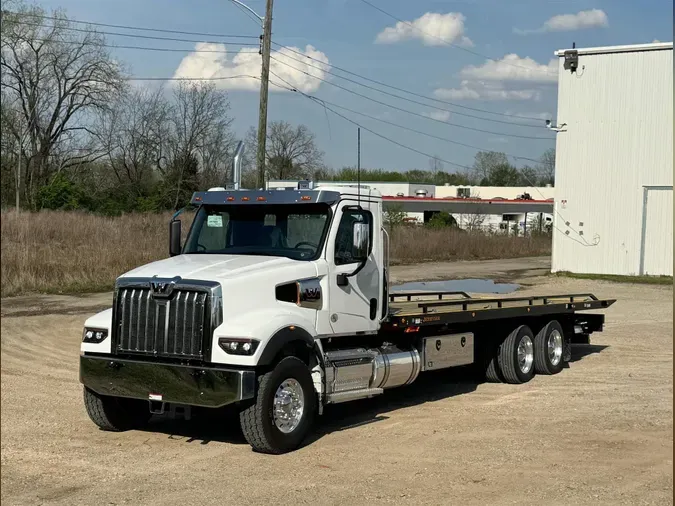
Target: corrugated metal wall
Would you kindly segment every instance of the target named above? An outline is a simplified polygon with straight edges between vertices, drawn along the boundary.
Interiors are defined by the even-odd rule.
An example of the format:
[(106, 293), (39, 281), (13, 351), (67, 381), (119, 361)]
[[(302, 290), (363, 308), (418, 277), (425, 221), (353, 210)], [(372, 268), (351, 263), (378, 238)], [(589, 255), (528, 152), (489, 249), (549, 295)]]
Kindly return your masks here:
[(579, 56), (579, 69), (575, 75), (563, 69), (563, 58), (559, 59), (558, 124), (567, 123), (566, 131), (557, 134), (556, 181), (552, 270), (588, 273), (634, 275), (640, 273), (643, 236), (647, 242), (644, 251), (652, 252), (668, 242), (671, 246), (650, 268), (652, 274), (672, 274), (672, 191), (670, 205), (648, 210), (647, 218), (650, 228), (655, 225), (661, 234), (643, 233), (643, 209), (645, 186), (673, 185), (673, 50), (667, 50), (601, 54)]

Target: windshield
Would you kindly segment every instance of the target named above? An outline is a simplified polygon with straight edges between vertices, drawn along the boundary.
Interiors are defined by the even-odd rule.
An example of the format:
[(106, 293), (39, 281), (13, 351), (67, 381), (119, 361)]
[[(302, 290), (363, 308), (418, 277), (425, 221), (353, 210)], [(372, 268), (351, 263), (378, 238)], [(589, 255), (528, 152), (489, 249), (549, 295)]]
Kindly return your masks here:
[(320, 254), (328, 226), (329, 218), (329, 207), (324, 204), (284, 204), (282, 205), (244, 205), (202, 206), (196, 216), (184, 249), (183, 253), (228, 254), (281, 256), (298, 260), (313, 260)]

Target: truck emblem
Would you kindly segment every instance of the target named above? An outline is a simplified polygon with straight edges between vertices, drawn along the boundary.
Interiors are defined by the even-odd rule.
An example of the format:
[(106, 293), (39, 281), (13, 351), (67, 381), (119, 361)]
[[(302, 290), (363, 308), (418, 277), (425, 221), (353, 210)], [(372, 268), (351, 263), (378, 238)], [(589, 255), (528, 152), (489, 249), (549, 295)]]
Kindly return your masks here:
[(150, 287), (154, 298), (168, 298), (170, 297), (177, 281), (181, 278), (177, 277), (170, 280), (154, 280), (150, 281)]
[(441, 346), (441, 340), (436, 340), (435, 346), (438, 352), (439, 350), (440, 352)]

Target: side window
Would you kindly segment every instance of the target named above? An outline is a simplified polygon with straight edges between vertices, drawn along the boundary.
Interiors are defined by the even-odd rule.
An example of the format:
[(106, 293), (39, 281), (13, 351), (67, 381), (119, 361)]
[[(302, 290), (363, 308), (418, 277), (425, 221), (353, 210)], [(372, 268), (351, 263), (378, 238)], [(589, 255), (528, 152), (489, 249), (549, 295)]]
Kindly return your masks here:
[(317, 242), (321, 236), (327, 220), (327, 214), (322, 214), (318, 215), (314, 214), (289, 214), (287, 218), (287, 235), (288, 247), (294, 248), (299, 244), (305, 243), (314, 247), (318, 246)]
[(343, 211), (336, 237), (335, 250), (335, 256), (334, 260), (336, 265), (342, 265), (354, 263), (352, 251), (353, 245), (353, 224), (359, 222), (368, 223), (371, 228), (371, 243), (369, 246), (369, 251), (372, 247), (372, 216), (370, 212), (355, 209)]

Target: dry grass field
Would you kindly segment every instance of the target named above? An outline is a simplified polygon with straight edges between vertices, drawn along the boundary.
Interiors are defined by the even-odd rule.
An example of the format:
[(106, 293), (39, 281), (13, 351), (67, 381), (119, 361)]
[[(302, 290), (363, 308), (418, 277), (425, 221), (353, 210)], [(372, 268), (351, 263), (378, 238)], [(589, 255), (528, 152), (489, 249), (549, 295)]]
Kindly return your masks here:
[[(166, 257), (168, 253), (168, 223), (172, 214), (129, 214), (113, 218), (75, 212), (16, 213), (9, 211), (1, 214), (1, 293), (3, 297), (29, 293), (75, 293), (109, 290), (117, 276), (139, 265)], [(410, 264), (422, 262), (527, 257), (551, 254), (550, 237), (508, 237), (496, 235), (472, 234), (453, 229), (433, 230), (420, 227), (399, 227), (392, 234), (391, 251), (393, 264)], [(193, 215), (185, 214), (184, 233), (188, 228)]]

